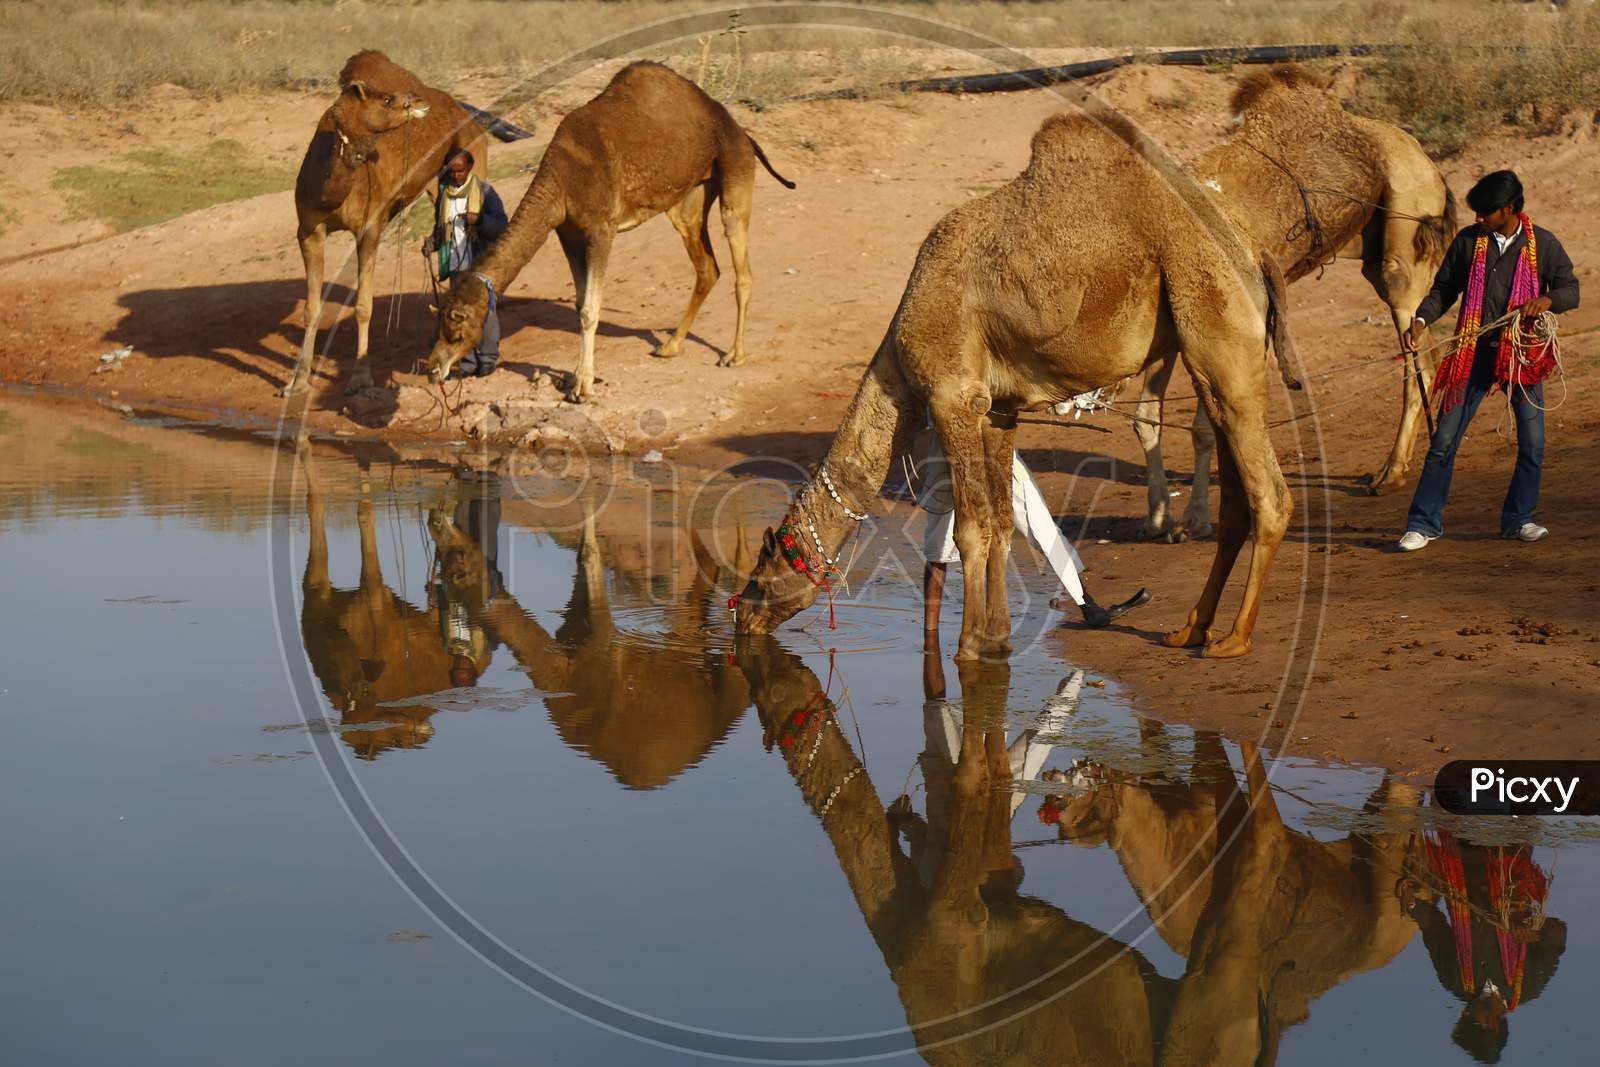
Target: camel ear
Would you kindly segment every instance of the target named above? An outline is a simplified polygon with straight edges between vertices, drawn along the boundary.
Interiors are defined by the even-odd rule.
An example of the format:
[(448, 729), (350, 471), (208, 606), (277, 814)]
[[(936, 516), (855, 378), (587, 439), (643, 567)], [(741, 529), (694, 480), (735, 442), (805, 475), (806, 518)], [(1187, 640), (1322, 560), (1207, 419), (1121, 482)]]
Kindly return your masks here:
[(777, 540), (775, 532), (771, 526), (767, 527), (763, 536), (763, 551), (769, 555), (775, 552), (777, 548)]
[(366, 99), (366, 88), (363, 81), (352, 81), (347, 87), (347, 90), (352, 92), (359, 98)]

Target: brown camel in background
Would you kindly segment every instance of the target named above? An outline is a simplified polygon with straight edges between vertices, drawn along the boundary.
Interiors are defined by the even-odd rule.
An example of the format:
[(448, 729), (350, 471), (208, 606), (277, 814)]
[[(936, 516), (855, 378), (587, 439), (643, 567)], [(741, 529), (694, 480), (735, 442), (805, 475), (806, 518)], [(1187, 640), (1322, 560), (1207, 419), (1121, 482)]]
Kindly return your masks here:
[[(1121, 381), (1180, 351), (1220, 432), (1224, 521), (1208, 583), (1184, 626), (1166, 638), (1170, 646), (1207, 644), (1206, 655), (1228, 657), (1247, 654), (1266, 576), (1288, 526), (1292, 503), (1266, 432), (1268, 321), (1276, 319), (1273, 344), (1286, 379), (1294, 359), (1283, 315), (1269, 315), (1276, 301), (1268, 264), (1242, 231), (1120, 116), (1109, 113), (1052, 116), (1035, 134), (1028, 169), (1007, 185), (946, 215), (925, 240), (898, 309), (824, 459), (820, 476), (797, 493), (780, 539), (771, 529), (736, 610), (739, 633), (765, 633), (815, 600), (820, 586), (812, 574), (826, 567), (881, 486), (928, 410), (950, 461), (958, 546), (967, 580), (958, 660), (1010, 651), (1006, 574), (1012, 528), (1012, 459), (1016, 414)], [(1256, 540), (1240, 614), (1230, 634), (1211, 642), (1208, 633), (1234, 560), (1250, 535)], [(798, 571), (780, 546), (792, 542), (811, 562)]]
[(306, 272), (306, 330), (293, 377), (279, 395), (290, 396), (308, 391), (323, 303), (325, 239), (330, 232), (349, 231), (355, 236), (358, 267), (356, 306), (357, 336), (356, 364), (345, 391), (351, 394), (374, 384), (367, 358), (379, 243), (384, 226), (422, 193), (432, 194), (431, 184), (450, 150), (460, 147), (472, 152), (479, 177), (488, 176), (487, 140), (477, 122), (447, 93), (429, 86), (379, 52), (369, 50), (352, 55), (339, 75), (340, 96), (320, 119), (296, 179), (297, 237)]
[(614, 237), (664, 212), (681, 235), (695, 270), (696, 280), (686, 311), (673, 336), (654, 353), (662, 358), (676, 356), (719, 272), (705, 223), (714, 202), (718, 201), (734, 267), (737, 316), (733, 346), (718, 365), (737, 366), (746, 361), (745, 326), (752, 281), (746, 248), (757, 160), (785, 187), (794, 187), (774, 170), (759, 146), (721, 104), (669, 68), (653, 62), (636, 62), (622, 69), (598, 96), (566, 116), (558, 127), (535, 176), (502, 237), (472, 273), (459, 277), (444, 300), (437, 339), (428, 363), (431, 378), (442, 382), (455, 364), (477, 345), (491, 300), (498, 300), (554, 229), (571, 268), (582, 335), (580, 358), (566, 393), (570, 402), (583, 402), (593, 391), (595, 334), (599, 323), (604, 276)]
[[(1456, 230), (1456, 203), (1439, 170), (1412, 136), (1394, 125), (1348, 114), (1325, 80), (1295, 65), (1253, 73), (1240, 81), (1231, 104), (1238, 129), (1229, 140), (1201, 156), (1190, 168), (1258, 245), (1268, 250), (1293, 283), (1336, 257), (1361, 260), (1363, 275), (1389, 308), (1398, 337), (1404, 336)], [(1168, 515), (1169, 498), (1161, 451), (1161, 426), (1133, 422), (1145, 454), (1148, 474), (1147, 535), (1204, 536), (1210, 532), (1208, 483), (1213, 434), (1203, 406), (1196, 411), (1193, 430), (1195, 457), (1194, 487), (1182, 522), (1174, 527)], [(1391, 490), (1403, 484), (1423, 404), (1413, 373), (1406, 372), (1398, 430), (1387, 461), (1371, 481), (1374, 494)], [(1162, 422), (1162, 401), (1176, 361), (1175, 353), (1146, 370), (1137, 411), (1140, 418)], [(1431, 360), (1421, 368), (1431, 378)]]

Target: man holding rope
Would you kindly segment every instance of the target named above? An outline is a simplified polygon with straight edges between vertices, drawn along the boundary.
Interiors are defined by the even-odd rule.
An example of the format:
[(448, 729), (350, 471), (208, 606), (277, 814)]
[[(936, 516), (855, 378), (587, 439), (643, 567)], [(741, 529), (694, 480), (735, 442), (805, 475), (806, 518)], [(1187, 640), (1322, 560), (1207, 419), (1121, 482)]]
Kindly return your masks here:
[[(457, 147), (449, 154), (439, 178), (435, 199), (435, 226), (423, 245), (424, 256), (438, 255), (438, 281), (451, 282), (457, 276), (469, 271), (507, 227), (508, 221), (501, 198), (492, 186), (473, 173), (474, 157), (468, 150)], [(453, 368), (449, 378), (485, 377), (492, 373), (499, 358), (500, 329), (495, 304), (492, 298), (478, 345)]]
[[(1502, 170), (1485, 175), (1466, 196), (1477, 222), (1456, 235), (1406, 337), (1404, 347), (1415, 353), (1427, 326), (1462, 298), (1454, 342), (1440, 365), (1432, 392), (1439, 416), (1398, 548), (1403, 551), (1419, 550), (1443, 534), (1442, 515), (1448, 496), (1455, 457), (1468, 425), (1482, 400), (1497, 387), (1505, 390), (1517, 427), (1518, 456), (1501, 515), (1501, 537), (1529, 542), (1541, 541), (1550, 531), (1531, 520), (1538, 501), (1545, 436), (1543, 379), (1557, 367), (1553, 316), (1578, 307), (1579, 288), (1570, 259), (1555, 235), (1533, 225), (1524, 211), (1523, 188), (1514, 171)], [(1509, 311), (1521, 314), (1503, 329), (1500, 321)]]

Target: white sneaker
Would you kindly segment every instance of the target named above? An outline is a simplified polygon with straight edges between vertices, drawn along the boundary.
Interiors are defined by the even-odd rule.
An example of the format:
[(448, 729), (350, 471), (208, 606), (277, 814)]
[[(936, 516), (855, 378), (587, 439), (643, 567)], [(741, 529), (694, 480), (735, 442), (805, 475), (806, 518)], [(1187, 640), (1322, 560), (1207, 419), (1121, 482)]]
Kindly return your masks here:
[(1515, 538), (1525, 542), (1536, 542), (1545, 538), (1549, 533), (1548, 529), (1533, 522), (1529, 522), (1522, 525), (1515, 535)]
[(1429, 535), (1416, 531), (1407, 531), (1400, 539), (1398, 543), (1399, 550), (1407, 552), (1414, 551), (1424, 548), (1432, 541), (1437, 539), (1437, 535)]

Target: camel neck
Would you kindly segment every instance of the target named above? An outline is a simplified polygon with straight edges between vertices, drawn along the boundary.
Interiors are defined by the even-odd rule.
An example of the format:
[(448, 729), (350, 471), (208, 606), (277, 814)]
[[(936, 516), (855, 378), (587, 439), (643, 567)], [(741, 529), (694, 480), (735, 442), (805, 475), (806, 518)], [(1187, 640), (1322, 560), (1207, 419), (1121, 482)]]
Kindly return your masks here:
[(564, 217), (563, 199), (554, 181), (542, 166), (524, 195), (506, 229), (476, 269), (488, 279), (497, 292), (503, 292), (534, 257), (553, 229)]
[(808, 554), (820, 546), (809, 542), (814, 533), (827, 557), (834, 558), (859, 523), (848, 512), (871, 513), (876, 497), (885, 480), (894, 456), (908, 447), (921, 417), (923, 403), (912, 394), (900, 371), (890, 343), (886, 340), (869, 366), (822, 462), (829, 478), (816, 474), (798, 501), (807, 514), (803, 522)]

